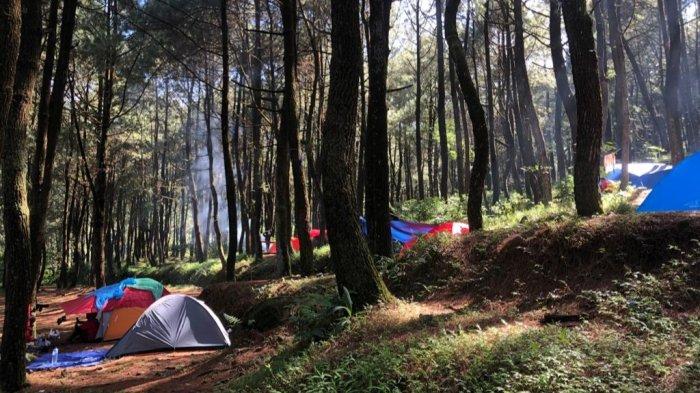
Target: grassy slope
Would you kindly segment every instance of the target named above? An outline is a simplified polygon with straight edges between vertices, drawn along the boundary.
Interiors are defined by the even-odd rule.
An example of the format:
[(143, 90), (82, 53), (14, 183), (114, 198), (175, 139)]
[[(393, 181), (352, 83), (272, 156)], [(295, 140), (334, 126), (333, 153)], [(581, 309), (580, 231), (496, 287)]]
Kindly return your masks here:
[[(440, 237), (417, 244), (416, 250), (392, 261), (384, 261), (382, 269), (393, 290), (405, 299), (396, 304), (374, 307), (350, 318), (333, 310), (344, 303), (334, 295), (333, 276), (214, 285), (203, 296), (218, 309), (240, 318), (243, 325), (255, 322), (249, 312), (259, 304), (280, 306), (281, 319), (265, 333), (273, 337), (288, 335), (261, 367), (221, 386), (222, 390), (298, 392), (431, 391), (516, 392), (698, 391), (700, 372), (700, 261), (691, 251), (697, 246), (690, 240), (697, 227), (680, 216), (670, 220), (633, 216), (609, 216), (586, 222), (574, 218), (566, 202), (547, 207), (522, 205), (516, 200), (495, 206), (487, 219), (491, 231), (456, 242)], [(586, 312), (587, 320), (569, 327), (539, 324), (543, 314), (554, 311), (569, 313)], [(239, 272), (244, 279), (268, 278), (268, 262), (243, 261)], [(626, 212), (631, 210), (622, 197), (606, 197), (606, 211)], [(447, 213), (432, 220), (457, 219), (460, 211), (444, 205), (435, 211)], [(412, 219), (424, 219), (415, 211), (401, 213)], [(199, 264), (194, 271), (207, 269)], [(577, 255), (586, 255), (574, 263)]]
[(483, 392), (502, 391), (573, 392), (650, 391), (697, 391), (700, 378), (700, 296), (700, 260), (689, 257), (690, 262), (670, 261), (654, 274), (630, 272), (609, 288), (581, 292), (580, 299), (594, 305), (596, 317), (572, 327), (544, 326), (538, 322), (547, 308), (529, 308), (525, 312), (514, 302), (496, 301), (470, 304), (453, 310), (436, 309), (433, 301), (407, 302), (371, 309), (351, 321), (347, 329), (304, 350), (288, 350), (255, 372), (235, 381), (226, 388), (244, 391), (344, 391), (458, 391)]

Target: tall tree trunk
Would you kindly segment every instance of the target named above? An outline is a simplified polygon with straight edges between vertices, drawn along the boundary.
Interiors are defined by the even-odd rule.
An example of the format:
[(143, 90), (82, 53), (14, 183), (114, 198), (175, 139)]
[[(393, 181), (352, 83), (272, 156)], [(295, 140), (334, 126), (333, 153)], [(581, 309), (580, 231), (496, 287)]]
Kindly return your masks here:
[(297, 49), (296, 35), (297, 29), (297, 0), (285, 0), (282, 4), (282, 20), (284, 28), (284, 68), (285, 78), (281, 128), (283, 133), (289, 137), (289, 152), (294, 180), (294, 216), (296, 233), (300, 244), (300, 266), (302, 274), (307, 275), (313, 273), (313, 248), (309, 233), (310, 227), (308, 215), (308, 202), (306, 192), (306, 181), (303, 169), (298, 136), (299, 128), (296, 113), (296, 83)]
[(0, 64), (16, 68), (13, 80), (11, 71), (0, 70), (0, 99), (3, 105), (9, 98), (5, 94), (12, 94), (11, 102), (7, 117), (0, 120), (3, 148), (1, 156), (3, 219), (5, 242), (4, 258), (5, 266), (4, 282), (5, 300), (3, 334), (0, 346), (0, 387), (6, 391), (17, 391), (25, 384), (26, 346), (25, 329), (36, 276), (32, 274), (37, 268), (32, 265), (26, 178), (26, 154), (28, 129), (31, 123), (31, 108), (36, 80), (39, 73), (42, 33), (42, 20), (41, 1), (27, 1), (20, 20), (20, 3), (11, 0), (2, 2), (0, 6), (0, 24), (3, 34), (0, 46)]
[(211, 216), (214, 232), (216, 244), (216, 255), (220, 260), (222, 267), (222, 271), (226, 272), (226, 260), (222, 243), (222, 237), (219, 222), (219, 209), (218, 192), (216, 188), (214, 172), (217, 170), (214, 168), (213, 136), (211, 129), (211, 123), (213, 100), (213, 90), (207, 76), (206, 80), (204, 106), (204, 114), (206, 133), (206, 146), (208, 162), (209, 184), (211, 199)]
[(514, 58), (514, 67), (513, 71), (518, 81), (517, 88), (518, 99), (523, 120), (523, 128), (526, 133), (528, 141), (531, 136), (537, 149), (536, 163), (536, 167), (528, 169), (536, 172), (536, 176), (533, 178), (535, 191), (535, 202), (542, 202), (546, 203), (550, 202), (552, 198), (551, 191), (551, 183), (548, 169), (549, 163), (547, 151), (542, 132), (534, 105), (525, 60), (523, 19), (522, 14), (522, 0), (514, 0), (515, 41), (513, 50)]
[(439, 140), (440, 156), (441, 165), (440, 166), (440, 193), (443, 199), (447, 201), (448, 193), (448, 181), (449, 161), (445, 115), (445, 86), (444, 63), (444, 50), (443, 27), (442, 19), (443, 17), (443, 0), (435, 0), (436, 7), (437, 51), (437, 113)]
[(202, 240), (201, 231), (199, 223), (199, 206), (195, 176), (192, 169), (192, 140), (192, 120), (191, 115), (193, 103), (192, 97), (194, 85), (194, 82), (190, 82), (187, 99), (187, 110), (185, 127), (185, 158), (187, 182), (189, 197), (192, 211), (192, 215), (194, 240), (194, 251), (195, 259), (200, 262), (204, 262), (206, 258), (203, 247)]
[(467, 57), (458, 35), (456, 23), (456, 16), (460, 0), (447, 0), (445, 12), (445, 35), (448, 45), (450, 57), (454, 59), (457, 76), (466, 102), (473, 128), (475, 152), (474, 163), (471, 171), (467, 211), (469, 225), (471, 230), (480, 230), (484, 226), (481, 212), (485, 178), (487, 174), (489, 157), (488, 132), (485, 113), (475, 86), (468, 71)]
[(261, 26), (261, 17), (260, 0), (254, 0), (255, 26), (253, 56), (252, 64), (253, 102), (251, 119), (253, 144), (252, 161), (251, 165), (253, 174), (251, 187), (252, 191), (251, 197), (253, 205), (251, 221), (251, 243), (253, 254), (257, 260), (262, 260), (262, 249), (260, 240), (262, 213), (262, 173), (261, 150), (261, 124), (262, 118), (261, 114), (262, 102), (261, 92), (262, 84), (262, 61)]
[(602, 137), (602, 109), (599, 78), (597, 74), (598, 65), (593, 34), (593, 23), (588, 13), (585, 0), (563, 2), (563, 15), (570, 48), (573, 79), (577, 103), (577, 135), (574, 171), (574, 197), (578, 214), (582, 216), (588, 216), (602, 212), (600, 195), (598, 186), (599, 178), (600, 153)]
[(221, 131), (221, 142), (222, 146), (227, 206), (228, 230), (228, 252), (225, 265), (225, 277), (227, 281), (235, 281), (235, 267), (238, 235), (237, 232), (237, 203), (235, 177), (231, 152), (229, 121), (229, 82), (230, 78), (229, 65), (229, 40), (228, 17), (228, 0), (221, 0), (220, 9), (222, 53)]
[(425, 197), (424, 174), (421, 131), (421, 119), (422, 77), (421, 70), (422, 66), (421, 51), (421, 34), (420, 15), (421, 13), (420, 0), (416, 0), (415, 8), (416, 58), (415, 81), (416, 85), (415, 108), (415, 142), (418, 184), (418, 196), (421, 201)]
[(679, 96), (681, 49), (680, 24), (680, 18), (677, 0), (664, 0), (664, 5), (668, 28), (669, 44), (669, 48), (666, 55), (666, 83), (664, 87), (664, 101), (666, 113), (666, 118), (670, 149), (672, 163), (676, 164), (684, 158), (684, 150), (682, 138), (680, 109), (679, 106)]
[[(289, 110), (295, 110), (295, 103), (290, 102), (289, 92), (293, 92), (292, 80), (293, 78), (293, 65), (288, 62), (293, 59), (294, 55), (288, 51), (296, 48), (289, 48), (288, 36), (284, 34), (284, 40), (285, 91), (282, 111), (282, 124), (276, 135), (275, 176), (275, 227), (277, 271), (279, 275), (291, 275), (291, 265), (290, 256), (291, 252), (290, 239), (290, 203), (289, 172), (290, 168), (289, 145), (290, 138), (288, 132), (295, 128), (293, 124), (289, 124), (290, 121), (296, 122), (295, 113)], [(284, 29), (286, 33), (289, 28), (287, 19), (290, 5), (287, 0), (282, 6)]]
[(365, 168), (371, 168), (372, 175), (366, 178), (366, 201), (365, 208), (368, 231), (368, 244), (372, 254), (387, 257), (392, 255), (391, 237), (389, 223), (390, 219), (389, 204), (389, 181), (387, 111), (386, 94), (387, 73), (389, 50), (389, 24), (391, 0), (370, 0), (370, 8), (368, 54), (369, 87), (368, 110), (367, 141), (365, 156)]
[(332, 54), (330, 68), (330, 88), (322, 141), (321, 165), (322, 169), (323, 194), (327, 217), (328, 231), (332, 262), (335, 273), (338, 290), (341, 295), (346, 289), (350, 292), (354, 304), (359, 308), (378, 301), (389, 301), (392, 297), (382, 280), (373, 262), (368, 248), (362, 236), (355, 206), (354, 167), (354, 148), (357, 111), (359, 69), (361, 65), (362, 53), (359, 25), (359, 9), (357, 0), (331, 0), (332, 29), (331, 34)]
[(657, 138), (658, 138), (658, 144), (663, 144), (665, 130), (657, 113), (653, 98), (650, 93), (647, 84), (640, 67), (637, 61), (634, 52), (630, 49), (628, 41), (622, 37), (622, 42), (628, 59), (629, 59), (637, 85), (642, 95), (643, 101), (647, 110)]
[[(608, 134), (610, 130), (608, 126), (609, 122), (609, 94), (607, 74), (608, 69), (606, 35), (605, 10), (607, 0), (601, 0), (594, 5), (595, 24), (596, 34), (596, 48), (598, 60), (598, 72), (601, 90), (602, 110), (602, 123), (605, 130), (603, 140), (607, 141), (612, 140), (612, 136)], [(575, 138), (572, 138), (572, 143), (575, 143)]]
[(460, 109), (459, 105), (462, 98), (458, 92), (458, 84), (455, 73), (453, 60), (450, 56), (449, 61), (449, 68), (450, 90), (453, 113), (454, 125), (456, 137), (457, 162), (456, 166), (457, 172), (457, 187), (459, 195), (463, 195), (466, 191), (464, 175), (464, 157), (463, 134), (466, 130), (466, 126), (463, 128)]
[[(75, 17), (77, 5), (77, 0), (66, 0), (63, 7), (61, 28), (60, 47), (55, 75), (53, 79), (53, 86), (48, 104), (45, 124), (40, 114), (36, 134), (36, 145), (33, 158), (32, 183), (32, 191), (30, 199), (30, 218), (33, 266), (40, 266), (42, 251), (45, 247), (46, 222), (52, 185), (54, 160), (63, 118), (64, 94), (67, 81), (69, 62), (75, 25)], [(43, 81), (42, 94), (48, 94), (51, 76), (53, 53), (48, 53), (50, 47), (56, 45), (50, 41), (47, 45), (47, 54), (44, 73), (44, 78), (49, 81)], [(51, 9), (52, 18), (55, 10)], [(55, 36), (55, 25), (52, 32)], [(38, 276), (39, 271), (33, 273)]]
[[(562, 99), (561, 95), (557, 94), (555, 105), (554, 139), (555, 139), (557, 178), (560, 181), (566, 181), (567, 166), (564, 145), (564, 141), (562, 133)], [(577, 122), (577, 119), (573, 120)]]
[(566, 64), (563, 53), (563, 47), (561, 37), (561, 9), (560, 0), (550, 0), (549, 32), (550, 36), (550, 47), (557, 90), (557, 94), (564, 106), (571, 130), (572, 141), (576, 139), (576, 127), (577, 123), (576, 108), (576, 98), (569, 85)]
[(489, 140), (489, 146), (491, 175), (492, 199), (494, 203), (498, 201), (500, 197), (500, 180), (497, 155), (495, 140), (495, 109), (493, 95), (493, 88), (490, 49), (490, 5), (491, 1), (487, 0), (484, 19), (484, 34), (486, 77), (487, 100), (488, 106), (488, 120)]
[(616, 139), (620, 141), (621, 149), (622, 172), (620, 180), (620, 189), (625, 191), (629, 182), (629, 172), (628, 168), (630, 157), (630, 124), (628, 104), (627, 98), (628, 94), (627, 87), (627, 75), (623, 45), (623, 38), (620, 23), (617, 0), (607, 0), (609, 31), (609, 37), (615, 73), (615, 92), (614, 103)]

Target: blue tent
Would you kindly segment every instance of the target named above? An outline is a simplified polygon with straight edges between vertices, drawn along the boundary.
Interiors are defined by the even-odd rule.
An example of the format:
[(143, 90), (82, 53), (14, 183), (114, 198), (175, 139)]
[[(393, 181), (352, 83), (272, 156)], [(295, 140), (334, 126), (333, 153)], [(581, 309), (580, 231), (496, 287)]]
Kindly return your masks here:
[[(652, 188), (666, 175), (672, 171), (673, 166), (661, 163), (629, 163), (628, 166), (629, 178), (630, 184), (636, 187), (641, 187)], [(612, 171), (606, 174), (606, 179), (614, 181), (619, 181), (622, 175), (622, 168), (620, 164), (617, 164)]]
[(700, 211), (700, 152), (697, 152), (682, 161), (667, 175), (661, 179), (653, 190), (637, 210), (639, 212), (683, 212)]

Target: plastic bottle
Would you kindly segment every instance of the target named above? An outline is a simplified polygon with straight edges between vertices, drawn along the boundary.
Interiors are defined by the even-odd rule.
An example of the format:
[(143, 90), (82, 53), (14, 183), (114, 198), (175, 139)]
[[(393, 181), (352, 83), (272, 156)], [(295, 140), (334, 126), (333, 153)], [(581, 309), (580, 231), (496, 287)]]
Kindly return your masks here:
[(51, 362), (53, 366), (54, 365), (56, 364), (58, 360), (58, 356), (59, 352), (58, 348), (55, 347), (52, 352), (52, 358)]

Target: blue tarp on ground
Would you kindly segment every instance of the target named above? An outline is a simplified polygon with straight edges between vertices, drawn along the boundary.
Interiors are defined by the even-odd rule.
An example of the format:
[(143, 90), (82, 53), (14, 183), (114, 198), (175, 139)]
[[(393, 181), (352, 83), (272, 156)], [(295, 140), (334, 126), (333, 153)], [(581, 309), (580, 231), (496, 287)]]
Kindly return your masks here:
[(689, 156), (680, 163), (667, 175), (660, 180), (656, 186), (645, 200), (636, 211), (643, 212), (683, 212), (700, 211), (700, 151), (692, 155)]
[[(630, 185), (631, 184), (636, 187), (654, 188), (657, 183), (665, 176), (672, 171), (673, 166), (661, 163), (629, 163), (628, 167)], [(605, 175), (606, 179), (614, 181), (619, 181), (622, 174), (622, 168), (620, 164), (617, 164), (612, 171)]]
[(50, 352), (39, 357), (30, 363), (26, 368), (30, 371), (35, 371), (84, 366), (91, 366), (101, 363), (105, 358), (106, 353), (109, 351), (109, 348), (102, 348), (104, 349), (89, 350), (65, 353), (59, 353), (57, 362), (52, 365), (52, 353)]

